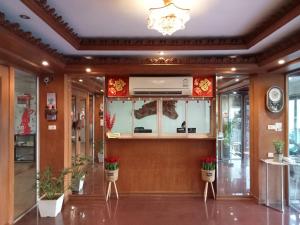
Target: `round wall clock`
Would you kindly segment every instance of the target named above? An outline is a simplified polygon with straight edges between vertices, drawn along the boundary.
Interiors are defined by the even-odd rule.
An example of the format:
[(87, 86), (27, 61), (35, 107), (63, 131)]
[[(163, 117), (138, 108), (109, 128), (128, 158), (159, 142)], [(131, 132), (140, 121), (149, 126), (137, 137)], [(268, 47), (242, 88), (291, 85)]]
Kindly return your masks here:
[(283, 108), (284, 104), (284, 96), (283, 91), (280, 87), (276, 86), (271, 86), (273, 87), (270, 87), (267, 93), (266, 100), (266, 106), (269, 111), (275, 113), (281, 112)]

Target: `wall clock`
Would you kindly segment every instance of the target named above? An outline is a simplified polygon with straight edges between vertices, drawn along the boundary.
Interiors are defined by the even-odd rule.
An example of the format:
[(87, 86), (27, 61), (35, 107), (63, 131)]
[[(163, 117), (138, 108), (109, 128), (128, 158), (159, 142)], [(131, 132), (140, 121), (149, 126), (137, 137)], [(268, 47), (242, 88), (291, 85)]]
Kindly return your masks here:
[(284, 96), (283, 91), (280, 87), (276, 86), (271, 86), (273, 87), (270, 87), (267, 93), (266, 100), (266, 106), (269, 111), (275, 113), (281, 112), (283, 108), (284, 104)]

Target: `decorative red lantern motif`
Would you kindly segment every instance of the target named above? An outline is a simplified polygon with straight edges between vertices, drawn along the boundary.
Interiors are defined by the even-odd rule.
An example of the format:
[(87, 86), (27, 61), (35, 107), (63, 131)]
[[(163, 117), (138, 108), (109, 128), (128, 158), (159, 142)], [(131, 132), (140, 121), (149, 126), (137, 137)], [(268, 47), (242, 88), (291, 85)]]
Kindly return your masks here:
[(109, 77), (107, 81), (107, 96), (110, 97), (127, 97), (129, 93), (129, 78), (127, 77)]
[(199, 77), (193, 77), (193, 96), (202, 97), (213, 97), (213, 77), (203, 77), (197, 76)]

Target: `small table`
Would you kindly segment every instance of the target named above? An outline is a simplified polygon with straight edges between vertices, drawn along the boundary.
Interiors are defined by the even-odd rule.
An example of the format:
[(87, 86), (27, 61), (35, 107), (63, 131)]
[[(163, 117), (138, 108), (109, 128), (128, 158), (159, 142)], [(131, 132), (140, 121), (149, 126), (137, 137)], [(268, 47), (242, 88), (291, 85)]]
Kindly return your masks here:
[[(266, 203), (265, 201), (266, 206), (267, 206), (280, 211), (282, 212), (284, 212), (284, 172), (283, 170), (284, 166), (288, 166), (290, 164), (287, 162), (274, 162), (273, 159), (261, 159), (262, 162), (266, 164)], [(280, 178), (281, 196), (281, 209), (279, 210), (279, 209), (274, 207), (269, 204), (269, 198), (268, 194), (269, 190), (269, 181), (268, 183), (269, 177), (269, 165), (280, 166)]]

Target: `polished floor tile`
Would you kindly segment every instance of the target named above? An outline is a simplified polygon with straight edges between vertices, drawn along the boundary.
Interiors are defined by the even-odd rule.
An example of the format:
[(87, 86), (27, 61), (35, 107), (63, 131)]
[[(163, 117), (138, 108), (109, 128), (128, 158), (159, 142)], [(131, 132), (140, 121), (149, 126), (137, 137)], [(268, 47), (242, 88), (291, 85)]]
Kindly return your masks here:
[(40, 218), (36, 210), (34, 210), (20, 220), (16, 225), (48, 225), (52, 224), (59, 225), (77, 225), (81, 224), (98, 225), (193, 225), (205, 224), (210, 225), (228, 225), (232, 224), (237, 225), (300, 225), (300, 215), (296, 212), (287, 210), (284, 214), (277, 211), (255, 203), (252, 200), (236, 201), (215, 201), (211, 199), (205, 204), (202, 198), (196, 197), (132, 197), (121, 197), (119, 200), (113, 199), (107, 203), (100, 200), (98, 201), (84, 200), (69, 202), (65, 205), (63, 211), (55, 218)]

